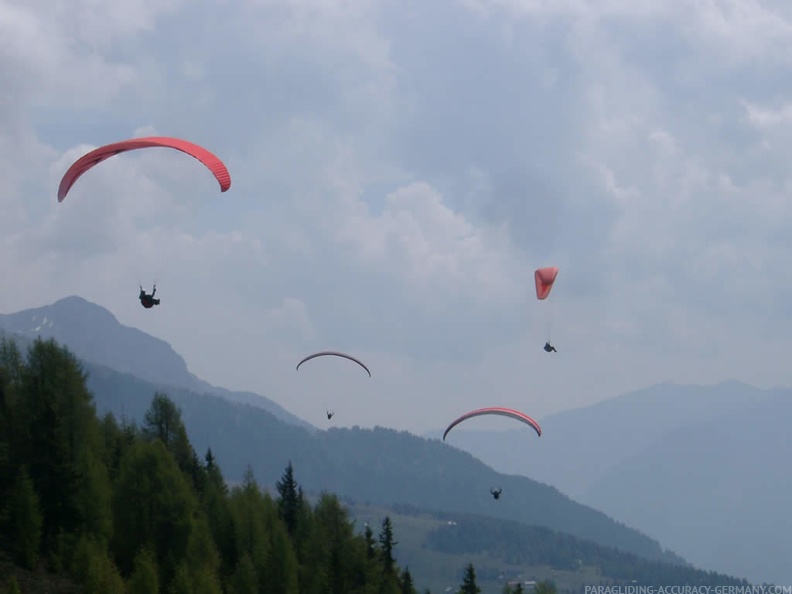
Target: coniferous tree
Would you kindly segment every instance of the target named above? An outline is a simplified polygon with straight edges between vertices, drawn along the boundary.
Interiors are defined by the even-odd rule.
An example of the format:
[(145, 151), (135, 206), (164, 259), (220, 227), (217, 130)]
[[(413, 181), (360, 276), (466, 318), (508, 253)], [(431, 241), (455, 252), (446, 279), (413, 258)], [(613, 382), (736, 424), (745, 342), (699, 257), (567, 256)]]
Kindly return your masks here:
[(207, 476), (207, 480), (213, 484), (224, 494), (228, 493), (228, 488), (222, 474), (221, 470), (217, 464), (211, 448), (208, 448), (205, 457), (205, 467)]
[(322, 536), (326, 553), (324, 564), (328, 590), (330, 594), (345, 594), (351, 591), (353, 587), (355, 568), (350, 556), (355, 538), (353, 527), (345, 510), (335, 495), (323, 493), (314, 509), (313, 520), (316, 526), (318, 534)]
[(280, 523), (276, 523), (271, 530), (269, 540), (269, 549), (266, 560), (265, 572), (267, 583), (264, 591), (276, 594), (299, 594), (299, 578), (298, 563), (285, 527)]
[(142, 547), (149, 547), (159, 561), (160, 583), (167, 584), (173, 579), (176, 567), (186, 556), (199, 506), (186, 478), (179, 470), (174, 458), (160, 441), (135, 443), (122, 460), (116, 487), (114, 501), (115, 528), (113, 549), (123, 562), (122, 569), (127, 575), (132, 569), (132, 561), (137, 551)]
[(258, 594), (258, 577), (253, 563), (248, 555), (244, 554), (239, 560), (230, 581), (232, 594)]
[(368, 523), (365, 526), (364, 536), (366, 548), (366, 553), (368, 558), (373, 560), (376, 556), (376, 543), (375, 543), (372, 530)]
[(14, 417), (15, 394), (16, 380), (12, 378), (12, 374), (4, 360), (20, 356), (13, 342), (8, 342), (3, 338), (0, 342), (0, 547), (9, 543), (5, 543), (7, 533), (8, 511), (9, 500), (16, 477), (16, 464), (12, 464), (14, 457), (12, 449), (15, 442), (15, 434), (25, 426), (15, 422)]
[(17, 384), (21, 380), (22, 374), (25, 364), (24, 358), (15, 341), (2, 337), (0, 340), (0, 368), (4, 369), (9, 381), (13, 384)]
[(34, 569), (37, 563), (41, 539), (43, 519), (39, 507), (39, 501), (32, 482), (28, 476), (26, 468), (22, 466), (19, 470), (12, 495), (10, 510), (11, 531), (10, 531), (12, 547), (18, 561), (25, 567), (29, 569)]
[(235, 547), (235, 553), (238, 558), (245, 554), (249, 556), (257, 575), (257, 589), (264, 591), (267, 588), (265, 570), (270, 543), (268, 527), (277, 517), (277, 507), (269, 496), (263, 496), (253, 474), (252, 470), (249, 465), (245, 472), (242, 486), (232, 489), (229, 499), (230, 509), (233, 524)]
[(72, 561), (72, 573), (84, 587), (85, 592), (107, 592), (113, 594), (124, 594), (124, 582), (105, 545), (83, 534), (77, 541)]
[(237, 563), (235, 544), (234, 524), (229, 505), (228, 494), (228, 488), (220, 470), (215, 461), (212, 451), (208, 449), (206, 456), (206, 483), (200, 499), (215, 544), (220, 557), (223, 574), (228, 575), (232, 573)]
[(180, 410), (164, 393), (156, 392), (149, 407), (144, 416), (144, 421), (142, 429), (143, 435), (148, 439), (158, 439), (170, 450), (179, 439), (179, 435), (183, 427)]
[(26, 363), (21, 372), (18, 422), (28, 424), (29, 432), (19, 434), (18, 456), (26, 460), (29, 474), (39, 497), (43, 519), (43, 553), (56, 551), (58, 533), (71, 533), (83, 521), (77, 499), (80, 488), (76, 463), (81, 455), (86, 455), (84, 446), (98, 446), (86, 442), (92, 432), (90, 425), (96, 421), (90, 395), (84, 385), (85, 376), (76, 360), (67, 350), (57, 346), (54, 341), (37, 339), (29, 349)]
[(174, 456), (179, 469), (189, 477), (196, 491), (200, 492), (202, 478), (201, 474), (202, 467), (198, 462), (198, 457), (189, 442), (181, 411), (176, 405), (165, 393), (156, 392), (150, 406), (145, 414), (142, 431), (145, 438), (153, 440), (158, 438)]
[(412, 576), (409, 570), (409, 567), (405, 567), (402, 573), (401, 580), (401, 594), (417, 594), (417, 590), (415, 589)]
[(192, 594), (193, 584), (187, 568), (183, 564), (179, 564), (176, 568), (173, 576), (169, 583), (167, 594)]
[(159, 580), (156, 560), (151, 552), (149, 548), (143, 548), (137, 553), (134, 563), (134, 569), (127, 586), (127, 594), (150, 594), (159, 592)]
[(394, 575), (395, 561), (393, 550), (398, 543), (394, 539), (393, 527), (389, 516), (386, 516), (382, 523), (382, 527), (379, 537), (379, 541), (381, 552), (381, 557), (384, 573), (389, 576)]
[(294, 477), (293, 467), (290, 460), (281, 480), (275, 483), (279, 494), (278, 503), (278, 511), (279, 515), (284, 522), (290, 537), (294, 538), (297, 532), (299, 515), (302, 507), (302, 493)]
[(206, 521), (202, 515), (197, 514), (193, 521), (186, 550), (184, 556), (184, 561), (188, 570), (193, 573), (198, 570), (207, 571), (213, 575), (217, 573), (220, 568), (221, 560), (210, 529)]
[(475, 572), (473, 564), (469, 563), (466, 568), (463, 578), (463, 582), (458, 594), (480, 594), (481, 590), (477, 585)]

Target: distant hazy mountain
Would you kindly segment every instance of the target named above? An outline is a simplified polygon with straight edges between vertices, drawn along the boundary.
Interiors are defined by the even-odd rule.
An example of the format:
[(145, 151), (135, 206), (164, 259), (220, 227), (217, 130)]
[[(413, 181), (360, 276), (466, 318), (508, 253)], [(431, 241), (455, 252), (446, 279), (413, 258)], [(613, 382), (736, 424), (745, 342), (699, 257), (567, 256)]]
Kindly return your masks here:
[[(541, 438), (522, 428), (504, 431), (480, 431), (468, 429), (473, 423), (456, 428), (447, 438), (448, 443), (469, 452), (498, 471), (525, 475), (552, 485), (575, 499), (586, 495), (588, 488), (600, 479), (609, 468), (651, 445), (670, 432), (694, 425), (706, 419), (729, 415), (745, 406), (760, 402), (773, 394), (738, 382), (725, 382), (715, 386), (689, 386), (662, 384), (627, 394), (589, 406), (551, 415), (539, 421), (544, 432)], [(442, 436), (442, 430), (427, 435)]]
[(124, 373), (128, 373), (157, 385), (182, 387), (199, 393), (215, 394), (234, 401), (247, 403), (267, 410), (283, 421), (314, 430), (313, 426), (287, 411), (276, 403), (260, 395), (247, 392), (234, 392), (211, 385), (189, 372), (185, 361), (168, 343), (134, 328), (120, 324), (111, 312), (78, 296), (70, 296), (50, 305), (9, 314), (0, 314), (0, 328), (30, 338), (52, 338), (65, 345), (82, 360), (93, 362)]
[(792, 420), (792, 391), (787, 391), (727, 415), (722, 415), (666, 435), (647, 449), (635, 453), (606, 472), (589, 490), (586, 500), (603, 511), (655, 536), (696, 565), (746, 577), (750, 580), (792, 585), (792, 514), (789, 509), (792, 490), (792, 440), (789, 433)]
[(792, 441), (788, 439), (788, 427), (792, 414), (792, 398), (786, 389), (763, 390), (735, 382), (727, 382), (712, 386), (687, 386), (664, 384), (631, 393), (595, 405), (553, 415), (541, 421), (543, 436), (538, 439), (529, 431), (473, 431), (456, 429), (447, 439), (500, 471), (524, 474), (553, 485), (580, 502), (602, 510), (615, 519), (646, 532), (696, 565), (756, 580), (792, 584), (792, 522), (788, 500), (792, 479), (788, 470)]

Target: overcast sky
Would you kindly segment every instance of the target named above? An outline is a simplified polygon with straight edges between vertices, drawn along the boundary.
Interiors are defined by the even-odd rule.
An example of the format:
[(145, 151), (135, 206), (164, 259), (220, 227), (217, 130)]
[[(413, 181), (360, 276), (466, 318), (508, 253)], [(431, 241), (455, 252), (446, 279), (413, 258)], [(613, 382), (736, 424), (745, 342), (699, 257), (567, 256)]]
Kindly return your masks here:
[[(708, 383), (734, 378), (760, 386), (792, 385), (792, 178), (792, 5), (788, 1), (712, 0), (402, 0), (202, 0), (0, 0), (0, 311), (7, 313), (78, 294), (111, 310), (121, 321), (168, 341), (199, 377), (228, 388), (258, 391), (321, 427), (326, 405), (335, 409), (337, 425), (383, 425), (417, 431), (439, 427), (467, 409), (488, 405), (514, 406), (537, 417), (661, 381)], [(200, 163), (176, 151), (153, 149), (113, 157), (81, 178), (61, 205), (56, 200), (58, 181), (73, 160), (98, 145), (145, 134), (177, 136), (202, 144), (226, 161), (234, 184), (225, 195)], [(315, 360), (294, 372), (300, 357), (322, 349), (340, 349), (362, 357), (374, 376), (340, 359)], [(550, 300), (536, 302), (532, 270), (550, 264), (561, 268)], [(137, 300), (138, 281), (149, 286), (156, 280), (163, 305), (147, 312)], [(541, 350), (550, 329), (558, 354)], [(478, 427), (505, 427), (509, 422), (497, 418)]]

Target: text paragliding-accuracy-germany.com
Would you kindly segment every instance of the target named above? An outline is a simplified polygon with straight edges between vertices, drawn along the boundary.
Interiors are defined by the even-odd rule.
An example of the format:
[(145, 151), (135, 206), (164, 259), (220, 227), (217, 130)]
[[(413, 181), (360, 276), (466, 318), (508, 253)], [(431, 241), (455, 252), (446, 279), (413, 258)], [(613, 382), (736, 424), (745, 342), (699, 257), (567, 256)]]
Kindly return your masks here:
[(792, 594), (792, 586), (760, 585), (738, 585), (704, 586), (681, 585), (665, 586), (635, 585), (622, 585), (620, 586), (585, 586), (584, 594)]

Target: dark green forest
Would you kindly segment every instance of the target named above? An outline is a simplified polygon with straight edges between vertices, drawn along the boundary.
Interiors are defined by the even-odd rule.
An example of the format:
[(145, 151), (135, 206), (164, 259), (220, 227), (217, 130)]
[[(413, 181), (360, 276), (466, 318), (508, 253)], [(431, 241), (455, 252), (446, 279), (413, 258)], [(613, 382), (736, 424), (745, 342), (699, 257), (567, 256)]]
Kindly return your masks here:
[[(81, 364), (68, 350), (52, 341), (36, 340), (24, 357), (13, 341), (0, 343), (0, 504), (2, 588), (9, 592), (71, 592), (127, 594), (290, 594), (417, 593), (408, 568), (397, 566), (393, 550), (397, 545), (391, 520), (385, 516), (377, 536), (369, 527), (360, 535), (336, 496), (323, 492), (312, 505), (296, 480), (292, 463), (288, 461), (274, 496), (261, 490), (249, 469), (241, 485), (229, 489), (210, 449), (201, 458), (190, 443), (179, 408), (165, 395), (156, 392), (141, 424), (120, 422), (110, 413), (99, 419)], [(465, 583), (462, 591), (477, 591), (475, 584)]]

